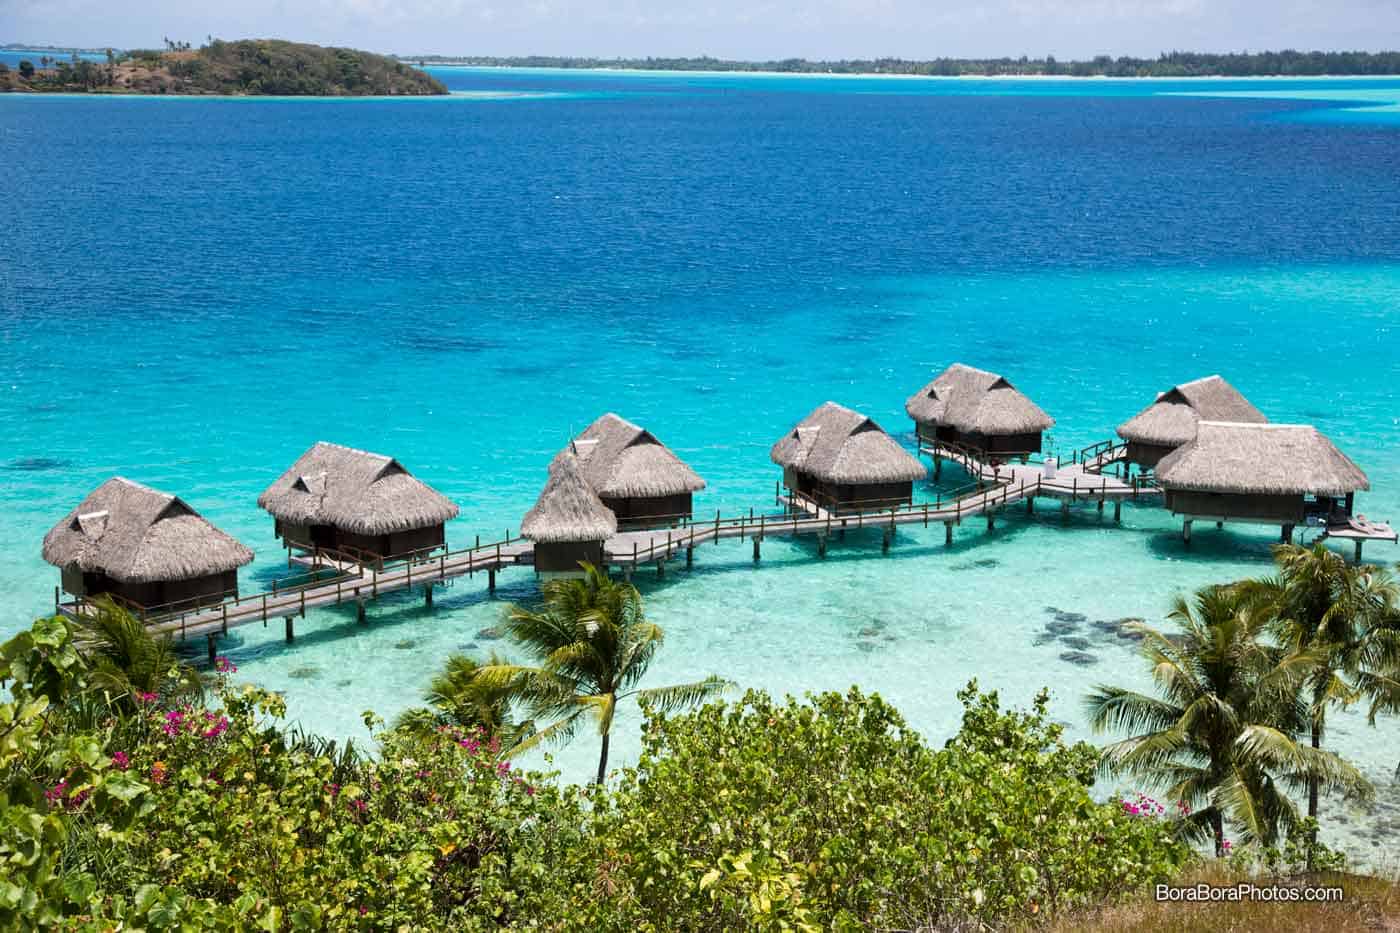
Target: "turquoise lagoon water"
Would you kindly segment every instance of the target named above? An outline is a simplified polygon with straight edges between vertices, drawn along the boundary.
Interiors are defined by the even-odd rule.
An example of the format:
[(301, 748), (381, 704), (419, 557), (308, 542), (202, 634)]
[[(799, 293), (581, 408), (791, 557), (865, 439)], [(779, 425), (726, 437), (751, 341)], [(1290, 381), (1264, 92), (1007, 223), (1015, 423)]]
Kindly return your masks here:
[[(0, 267), (0, 633), (11, 634), (51, 605), (56, 573), (38, 557), (42, 534), (92, 487), (115, 472), (176, 492), (259, 553), (243, 582), (251, 591), (286, 573), (257, 493), (314, 439), (389, 451), (463, 507), (447, 534), (455, 546), (517, 530), (556, 449), (597, 414), (611, 409), (649, 426), (709, 480), (696, 511), (767, 508), (777, 474), (766, 451), (790, 424), (828, 397), (862, 409), (909, 442), (903, 399), (954, 359), (1002, 371), (1058, 419), (1052, 441), (1064, 450), (1101, 440), (1170, 384), (1220, 371), (1275, 420), (1315, 422), (1370, 473), (1363, 512), (1400, 520), (1400, 191), (1400, 121), (1350, 108), (1400, 94), (1400, 82), (995, 82), (439, 70), (455, 90), (478, 96), (445, 102), (187, 101), (0, 98), (0, 136), (9, 155), (0, 200), (8, 236)], [(715, 673), (780, 694), (860, 686), (886, 695), (935, 743), (958, 727), (956, 692), (972, 676), (1016, 704), (1049, 686), (1055, 714), (1086, 738), (1081, 699), (1096, 682), (1148, 685), (1132, 647), (1088, 623), (1133, 616), (1160, 621), (1174, 593), (1267, 569), (1275, 528), (1204, 529), (1185, 552), (1176, 523), (1158, 509), (1128, 506), (1118, 527), (1089, 508), (1009, 515), (992, 534), (970, 522), (946, 550), (941, 529), (904, 529), (886, 558), (875, 535), (852, 534), (818, 562), (810, 544), (770, 540), (756, 569), (746, 543), (702, 547), (694, 569), (636, 578), (668, 640), (649, 677), (657, 685)], [(410, 596), (383, 599), (359, 627), (351, 611), (313, 611), (288, 647), (278, 626), (240, 628), (221, 644), (247, 679), (286, 693), (291, 717), (330, 736), (362, 736), (361, 710), (389, 716), (414, 703), (447, 653), (502, 647), (478, 633), (537, 592), (528, 571), (508, 571), (494, 600), (480, 578), (446, 588), (431, 613)], [(1382, 806), (1333, 830), (1357, 855), (1393, 862), (1399, 725), (1338, 715), (1332, 740), (1382, 785)], [(587, 777), (597, 748), (586, 734), (554, 758), (568, 780)], [(1051, 610), (1084, 614), (1086, 647), (1046, 637)], [(624, 710), (614, 744), (619, 764), (636, 760), (638, 716)], [(1373, 560), (1400, 559), (1395, 547), (1372, 545)]]

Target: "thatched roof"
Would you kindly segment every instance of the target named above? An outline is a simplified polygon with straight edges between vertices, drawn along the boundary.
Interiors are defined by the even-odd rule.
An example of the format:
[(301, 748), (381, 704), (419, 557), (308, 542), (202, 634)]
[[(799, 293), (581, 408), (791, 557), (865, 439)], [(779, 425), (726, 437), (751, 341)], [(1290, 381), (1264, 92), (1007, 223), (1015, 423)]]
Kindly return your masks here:
[(116, 476), (100, 485), (45, 536), (42, 553), (45, 560), (59, 567), (75, 566), (85, 572), (100, 572), (117, 581), (135, 583), (185, 580), (234, 570), (252, 561), (254, 555), (248, 548), (210, 524), (182, 499)]
[(551, 464), (548, 480), (535, 505), (524, 517), (521, 527), (523, 537), (536, 542), (585, 542), (606, 540), (617, 532), (617, 522), (614, 513), (604, 505), (584, 478), (576, 456), (566, 453)]
[(843, 484), (869, 484), (920, 480), (927, 475), (924, 465), (889, 436), (873, 420), (858, 412), (829, 401), (816, 409), (772, 447), (770, 456), (774, 462), (786, 468), (791, 467), (825, 482)]
[(317, 442), (258, 497), (258, 505), (280, 520), (299, 525), (331, 525), (357, 534), (378, 535), (438, 525), (459, 515), (457, 505), (411, 475), (395, 458), (326, 442)]
[(582, 476), (599, 496), (614, 498), (669, 496), (698, 491), (705, 488), (705, 481), (651, 433), (613, 413), (606, 413), (588, 426), (558, 457), (572, 455), (577, 458)]
[(1125, 440), (1161, 446), (1180, 446), (1196, 437), (1197, 423), (1203, 420), (1242, 423), (1266, 423), (1267, 419), (1236, 389), (1219, 375), (1213, 375), (1176, 386), (1158, 396), (1155, 402), (1118, 428), (1117, 434)]
[(1369, 488), (1367, 477), (1352, 461), (1311, 425), (1291, 425), (1200, 421), (1195, 438), (1164, 457), (1157, 467), (1158, 482), (1165, 488), (1209, 492), (1282, 495), (1309, 494), (1336, 496)]
[(1054, 420), (1000, 375), (955, 363), (906, 401), (905, 410), (918, 423), (952, 427), (963, 433), (993, 436), (1041, 432), (1054, 425)]

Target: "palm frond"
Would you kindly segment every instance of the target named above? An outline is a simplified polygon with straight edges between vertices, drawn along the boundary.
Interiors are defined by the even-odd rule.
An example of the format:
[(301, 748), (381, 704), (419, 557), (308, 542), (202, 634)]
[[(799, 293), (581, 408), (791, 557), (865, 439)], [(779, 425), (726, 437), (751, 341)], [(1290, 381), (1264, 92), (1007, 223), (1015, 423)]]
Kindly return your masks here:
[(685, 684), (636, 691), (633, 695), (663, 713), (668, 713), (680, 709), (696, 705), (734, 686), (734, 682), (712, 675), (702, 680)]

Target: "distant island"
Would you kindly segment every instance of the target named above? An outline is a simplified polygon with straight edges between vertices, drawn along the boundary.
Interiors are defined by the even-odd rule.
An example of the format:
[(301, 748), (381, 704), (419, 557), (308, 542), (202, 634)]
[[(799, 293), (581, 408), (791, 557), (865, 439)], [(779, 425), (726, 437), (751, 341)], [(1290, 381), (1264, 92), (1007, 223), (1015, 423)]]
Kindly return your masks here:
[(1087, 77), (1223, 77), (1400, 75), (1400, 51), (1373, 52), (1336, 52), (1283, 50), (1278, 52), (1222, 53), (1167, 52), (1153, 58), (1099, 56), (1090, 60), (1061, 62), (1050, 56), (1041, 59), (1021, 58), (905, 60), (894, 58), (812, 61), (800, 58), (765, 61), (737, 61), (708, 57), (611, 59), (580, 57), (399, 56), (402, 61), (487, 67), (515, 67), (723, 72), (768, 72), (802, 74), (846, 74), (1013, 77), (1022, 76)]
[(164, 50), (105, 51), (106, 61), (95, 61), (74, 51), (66, 60), (46, 55), (20, 61), (15, 69), (0, 62), (0, 92), (127, 93), (186, 95), (387, 96), (418, 96), (447, 94), (445, 85), (423, 72), (396, 59), (363, 51), (265, 39), (228, 41), (214, 40), (195, 50), (187, 43), (167, 41)]

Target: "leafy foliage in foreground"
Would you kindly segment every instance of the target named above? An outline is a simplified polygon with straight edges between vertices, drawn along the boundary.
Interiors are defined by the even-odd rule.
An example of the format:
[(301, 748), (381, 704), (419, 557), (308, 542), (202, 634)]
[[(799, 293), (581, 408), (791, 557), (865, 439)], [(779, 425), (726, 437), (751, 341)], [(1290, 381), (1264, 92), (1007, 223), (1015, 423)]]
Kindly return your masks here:
[(946, 928), (968, 919), (995, 923), (1047, 914), (1170, 876), (1188, 857), (1167, 822), (1089, 798), (1098, 752), (1088, 745), (1067, 746), (1047, 716), (1044, 693), (1028, 714), (1002, 711), (995, 695), (978, 693), (974, 684), (959, 695), (965, 707), (962, 729), (942, 750), (930, 750), (885, 701), (856, 691), (776, 703), (764, 693), (751, 692), (739, 703), (710, 705), (691, 715), (669, 718), (649, 714), (643, 758), (598, 810), (589, 859), (597, 874), (584, 915), (595, 929), (660, 929), (664, 918), (690, 917), (694, 929)]
[(107, 655), (88, 655), (62, 619), (47, 619), (0, 648), (0, 674), (12, 692), (0, 709), (0, 928), (266, 930), (319, 929), (814, 929), (1004, 921), (1043, 916), (1169, 876), (1188, 856), (1167, 822), (1090, 800), (1095, 750), (1063, 743), (1040, 698), (1030, 713), (1004, 712), (994, 696), (966, 690), (963, 730), (942, 750), (929, 749), (882, 699), (857, 692), (779, 703), (760, 693), (674, 718), (649, 710), (644, 757), (613, 789), (560, 787), (544, 776), (513, 770), (494, 737), (453, 725), (385, 731), (366, 713), (380, 743), (378, 756), (363, 758), (280, 727), (281, 698), (229, 680), (237, 671), (224, 661), (204, 701), (185, 691), (140, 691), (114, 696)]

